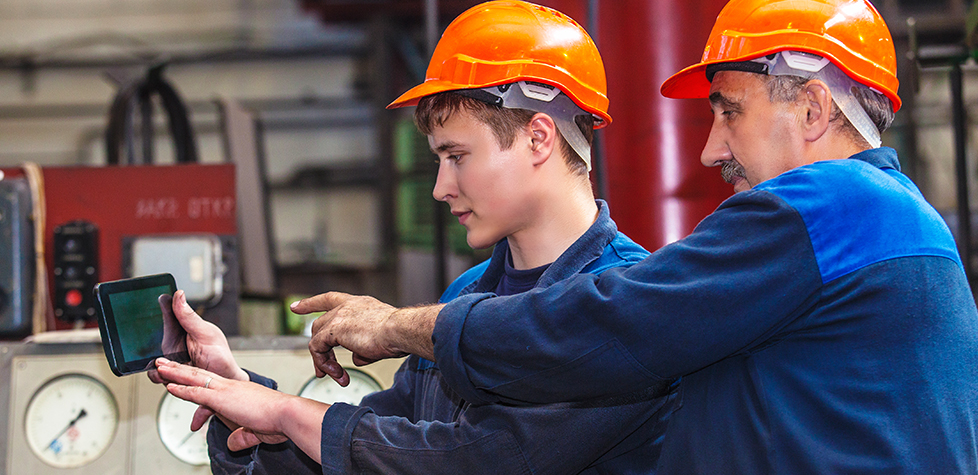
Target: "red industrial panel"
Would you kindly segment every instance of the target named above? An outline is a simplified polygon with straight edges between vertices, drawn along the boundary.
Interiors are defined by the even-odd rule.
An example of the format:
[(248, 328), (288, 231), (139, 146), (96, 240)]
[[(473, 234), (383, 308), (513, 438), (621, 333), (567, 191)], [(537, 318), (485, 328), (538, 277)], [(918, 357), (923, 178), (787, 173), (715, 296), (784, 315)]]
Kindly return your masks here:
[[(162, 166), (90, 167), (52, 167), (43, 169), (46, 210), (45, 233), (46, 265), (50, 289), (53, 264), (53, 231), (58, 226), (75, 220), (84, 220), (95, 224), (98, 229), (99, 251), (99, 280), (105, 281), (123, 278), (122, 242), (124, 237), (140, 235), (210, 233), (220, 235), (235, 235), (237, 231), (234, 166), (229, 164), (209, 165), (187, 164)], [(70, 325), (49, 317), (48, 328), (67, 329)], [(6, 169), (5, 173), (10, 176), (23, 174), (19, 169)]]

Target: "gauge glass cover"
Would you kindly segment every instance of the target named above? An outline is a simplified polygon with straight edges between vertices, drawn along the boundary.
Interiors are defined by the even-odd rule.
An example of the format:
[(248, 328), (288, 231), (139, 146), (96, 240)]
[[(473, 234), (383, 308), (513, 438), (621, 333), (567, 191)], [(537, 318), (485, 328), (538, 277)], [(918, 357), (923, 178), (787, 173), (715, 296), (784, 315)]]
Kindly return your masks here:
[(206, 437), (209, 421), (199, 430), (195, 432), (190, 430), (191, 422), (198, 405), (178, 398), (169, 393), (165, 393), (160, 404), (157, 420), (158, 430), (161, 441), (173, 456), (185, 463), (198, 466), (209, 464), (209, 458)]
[(105, 385), (93, 377), (81, 374), (65, 374), (49, 380), (34, 393), (27, 407), (25, 415), (25, 435), (30, 449), (40, 460), (56, 468), (73, 468), (85, 466), (100, 457), (110, 446), (117, 431), (119, 420), (118, 405), (113, 395)]
[(299, 396), (329, 404), (340, 402), (349, 404), (358, 405), (363, 397), (371, 393), (382, 389), (381, 385), (370, 375), (358, 370), (347, 368), (350, 379), (350, 384), (344, 388), (328, 377), (320, 378), (312, 377), (305, 384), (300, 392)]

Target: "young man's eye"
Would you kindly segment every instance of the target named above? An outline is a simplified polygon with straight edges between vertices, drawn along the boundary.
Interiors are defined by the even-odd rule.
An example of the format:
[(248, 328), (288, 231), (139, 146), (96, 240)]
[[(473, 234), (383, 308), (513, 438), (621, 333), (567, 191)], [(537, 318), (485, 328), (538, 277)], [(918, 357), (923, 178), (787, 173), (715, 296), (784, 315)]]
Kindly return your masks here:
[(434, 160), (435, 164), (439, 164), (444, 160), (448, 160), (456, 162), (460, 160), (462, 156), (457, 154), (450, 154), (443, 157), (436, 157)]

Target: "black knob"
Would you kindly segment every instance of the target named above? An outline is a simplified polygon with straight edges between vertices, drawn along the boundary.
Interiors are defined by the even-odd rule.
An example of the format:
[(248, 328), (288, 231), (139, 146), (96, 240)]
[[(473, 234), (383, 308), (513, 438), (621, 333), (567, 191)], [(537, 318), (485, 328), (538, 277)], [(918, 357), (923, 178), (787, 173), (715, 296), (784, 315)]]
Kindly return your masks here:
[(81, 248), (81, 244), (78, 239), (70, 238), (65, 241), (63, 248), (66, 253), (73, 253), (78, 252)]

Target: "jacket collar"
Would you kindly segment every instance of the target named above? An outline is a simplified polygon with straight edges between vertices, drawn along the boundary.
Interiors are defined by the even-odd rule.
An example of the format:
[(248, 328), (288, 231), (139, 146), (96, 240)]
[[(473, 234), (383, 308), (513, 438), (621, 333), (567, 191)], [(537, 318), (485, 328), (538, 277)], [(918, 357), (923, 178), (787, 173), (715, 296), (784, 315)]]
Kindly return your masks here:
[[(581, 236), (551, 264), (537, 282), (535, 288), (546, 287), (579, 273), (589, 264), (600, 257), (603, 253), (606, 246), (616, 237), (618, 230), (616, 225), (610, 216), (609, 208), (604, 200), (595, 200), (598, 207), (598, 217), (585, 233)], [(504, 266), (509, 253), (508, 239), (503, 239), (496, 244), (487, 269), (477, 281), (463, 289), (462, 294), (476, 292), (492, 292), (504, 273)]]
[(858, 153), (849, 157), (851, 159), (860, 160), (882, 169), (890, 168), (900, 172), (900, 164), (895, 150), (889, 147), (878, 147), (880, 148), (869, 149)]

